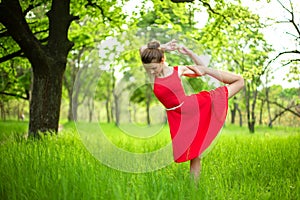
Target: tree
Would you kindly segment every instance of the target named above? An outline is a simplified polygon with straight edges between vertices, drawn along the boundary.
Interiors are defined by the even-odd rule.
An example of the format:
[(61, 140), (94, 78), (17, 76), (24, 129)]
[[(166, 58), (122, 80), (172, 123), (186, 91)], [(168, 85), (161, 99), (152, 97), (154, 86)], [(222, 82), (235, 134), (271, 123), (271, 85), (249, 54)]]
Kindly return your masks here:
[[(256, 120), (256, 116), (255, 112), (257, 100), (258, 87), (261, 83), (261, 77), (267, 68), (266, 61), (268, 57), (268, 53), (271, 49), (264, 38), (262, 33), (260, 31), (262, 27), (258, 16), (250, 12), (249, 9), (245, 8), (238, 4), (237, 5), (229, 3), (225, 5), (222, 9), (217, 11), (223, 15), (221, 15), (214, 18), (209, 18), (209, 21), (204, 28), (203, 33), (199, 36), (206, 48), (211, 50), (213, 63), (216, 67), (220, 67), (241, 74), (245, 79), (244, 95), (247, 120), (249, 131), (254, 133)], [(243, 94), (239, 94), (240, 98)]]
[[(82, 47), (79, 51), (72, 51), (73, 56), (77, 58), (68, 63), (69, 68), (66, 71), (64, 75), (64, 85), (67, 90), (69, 100), (69, 104), (68, 121), (78, 121), (78, 107), (83, 104), (86, 99), (90, 99), (92, 95), (92, 91), (96, 86), (96, 81), (100, 73), (99, 64), (99, 58), (96, 50), (86, 48)], [(76, 61), (75, 63), (72, 61)], [(91, 105), (91, 101), (89, 105)]]
[(99, 81), (98, 82), (95, 99), (98, 100), (102, 101), (103, 100), (105, 101), (106, 119), (107, 123), (111, 123), (112, 119), (111, 113), (110, 111), (112, 107), (111, 83), (111, 74), (108, 70), (104, 70), (101, 74), (101, 77)]
[[(80, 17), (70, 14), (70, 0), (53, 0), (50, 2), (41, 0), (35, 1), (2, 0), (0, 4), (0, 22), (4, 27), (1, 33), (10, 36), (20, 49), (2, 57), (0, 61), (8, 60), (14, 57), (24, 55), (31, 64), (33, 74), (32, 91), (32, 97), (30, 103), (30, 112), (29, 135), (38, 136), (39, 131), (44, 132), (48, 131), (57, 133), (62, 92), (62, 83), (63, 77), (66, 67), (68, 53), (75, 44), (68, 39), (69, 28), (72, 22)], [(116, 6), (117, 2), (96, 1), (88, 0), (71, 3), (74, 11), (80, 14), (92, 13), (101, 19), (101, 23), (107, 23), (107, 26), (117, 27), (124, 18), (121, 14), (121, 6)], [(42, 17), (48, 9), (50, 10), (46, 13), (48, 20)], [(108, 12), (114, 13), (114, 16), (107, 17)], [(33, 13), (33, 17), (29, 17), (27, 13)]]
[[(300, 117), (300, 113), (299, 106), (300, 108), (299, 95), (299, 89), (297, 88), (289, 88), (283, 89), (282, 86), (278, 85), (273, 85), (260, 92), (263, 94), (268, 94), (268, 96), (264, 95), (261, 95), (260, 100), (263, 101), (267, 102), (268, 116), (268, 121), (267, 125), (271, 128), (273, 127), (274, 122), (288, 112), (290, 113), (294, 116), (299, 118)], [(271, 98), (269, 97), (278, 97), (277, 99)], [(273, 106), (271, 109), (271, 105)], [(266, 90), (268, 91), (263, 91)]]
[(43, 44), (34, 34), (30, 28), (25, 16), (30, 9), (37, 5), (32, 2), (24, 12), (18, 0), (3, 0), (0, 4), (0, 21), (6, 28), (8, 33), (20, 47), (20, 48), (31, 64), (33, 73), (33, 77), (32, 98), (30, 104), (30, 112), (29, 135), (37, 136), (38, 132), (52, 131), (57, 132), (58, 126), (62, 89), (62, 79), (66, 65), (68, 53), (74, 44), (67, 38), (69, 26), (73, 20), (78, 19), (78, 17), (70, 15), (70, 0), (61, 1), (59, 0), (53, 0), (50, 9), (47, 14), (49, 21), (49, 34), (47, 44)]
[(278, 0), (276, 1), (280, 4), (282, 8), (289, 16), (287, 19), (280, 21), (275, 22), (278, 24), (285, 24), (290, 26), (291, 28), (287, 31), (285, 32), (290, 38), (294, 40), (295, 44), (294, 48), (287, 47), (286, 50), (279, 52), (277, 56), (270, 61), (272, 62), (276, 60), (280, 60), (282, 62), (282, 66), (289, 66), (289, 73), (287, 74), (289, 82), (290, 81), (294, 80), (299, 81), (300, 79), (299, 73), (300, 54), (300, 50), (298, 49), (299, 45), (300, 37), (300, 28), (299, 24), (300, 22), (296, 15), (297, 13), (294, 7), (295, 7), (293, 1), (289, 0), (289, 2), (285, 4), (282, 1)]
[[(282, 63), (280, 65), (281, 70), (283, 68), (288, 69), (285, 71), (289, 71), (287, 74), (287, 81), (299, 81), (300, 79), (299, 74), (299, 70), (300, 52), (298, 48), (299, 47), (300, 33), (299, 21), (297, 21), (297, 13), (295, 8), (296, 4), (294, 4), (292, 0), (284, 3), (280, 0), (276, 0), (278, 4), (282, 7), (283, 13), (282, 15), (285, 19), (281, 20), (276, 19), (275, 23), (271, 26), (276, 27), (279, 23), (282, 27), (283, 23), (286, 27), (283, 29), (285, 34), (292, 39), (295, 43), (294, 48), (288, 47), (288, 46), (279, 52), (275, 57), (276, 58), (271, 59), (268, 65), (272, 66), (276, 60)], [(273, 126), (273, 122), (287, 111), (291, 111), (292, 107), (297, 107), (297, 103), (291, 100), (289, 104), (276, 102), (271, 98), (277, 95), (269, 95), (274, 91), (269, 91), (277, 87), (272, 87), (268, 85), (270, 77), (271, 70), (275, 71), (279, 69), (274, 67), (266, 70), (266, 74), (264, 90), (264, 95), (259, 99), (263, 102), (266, 102), (268, 113), (268, 126), (271, 127)], [(271, 111), (271, 105), (276, 106), (282, 110), (273, 117)], [(295, 116), (298, 115), (292, 112)]]

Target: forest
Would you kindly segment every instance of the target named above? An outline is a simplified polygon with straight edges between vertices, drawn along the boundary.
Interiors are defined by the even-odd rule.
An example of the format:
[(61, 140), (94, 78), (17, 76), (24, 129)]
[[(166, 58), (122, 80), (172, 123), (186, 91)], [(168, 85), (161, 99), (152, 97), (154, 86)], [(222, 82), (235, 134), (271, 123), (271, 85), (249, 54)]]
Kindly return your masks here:
[[(300, 143), (300, 5), (298, 0), (111, 0), (0, 0), (0, 195), (0, 199), (50, 199), (117, 199), (141, 199), (145, 200), (174, 199), (220, 200), (229, 199), (300, 199), (299, 147)], [(221, 124), (221, 129), (205, 149), (189, 162), (178, 163), (174, 162), (170, 132), (166, 110), (153, 93), (152, 86), (141, 61), (139, 48), (154, 39), (163, 44), (175, 39), (180, 47), (185, 46), (203, 58), (207, 58), (208, 68), (230, 71), (244, 78), (244, 86), (240, 92), (228, 101), (228, 109), (225, 125)], [(185, 93), (190, 94), (211, 90), (222, 85), (219, 81), (208, 76), (193, 77), (180, 77)], [(194, 65), (193, 60), (177, 51), (164, 53), (169, 67)], [(198, 180), (191, 173), (192, 160), (198, 160), (200, 165)], [(191, 152), (188, 146), (187, 155)]]
[[(26, 119), (29, 123), (29, 134), (35, 135), (37, 131), (58, 130), (59, 120), (78, 121), (96, 121), (119, 124), (124, 123), (152, 124), (164, 122), (164, 116), (158, 121), (156, 115), (164, 115), (157, 101), (151, 93), (139, 56), (138, 48), (154, 38), (162, 43), (175, 39), (201, 55), (207, 55), (211, 57), (210, 67), (232, 71), (242, 75), (246, 81), (243, 92), (230, 101), (230, 109), (228, 123), (246, 125), (250, 132), (255, 132), (255, 125), (280, 126), (298, 126), (300, 121), (299, 98), (299, 17), (296, 9), (298, 5), (292, 1), (272, 1), (268, 4), (278, 6), (283, 14), (281, 19), (269, 17), (262, 17), (251, 9), (246, 2), (217, 0), (212, 3), (208, 1), (173, 1), (165, 0), (141, 1), (140, 5), (129, 1), (57, 1), (5, 1), (1, 2), (0, 29), (0, 60), (1, 66), (0, 111), (2, 120), (15, 119)], [(282, 49), (274, 48), (274, 44), (270, 43), (263, 32), (269, 28), (278, 29), (282, 23), (286, 29), (282, 30), (283, 39), (287, 41)], [(185, 78), (184, 83), (190, 92), (214, 88), (214, 81), (203, 78), (193, 79)], [(170, 66), (177, 64), (184, 65), (193, 64), (188, 58), (177, 55), (167, 60)], [(284, 82), (294, 82), (293, 87), (285, 87)], [(286, 74), (278, 78), (276, 74), (279, 70)]]

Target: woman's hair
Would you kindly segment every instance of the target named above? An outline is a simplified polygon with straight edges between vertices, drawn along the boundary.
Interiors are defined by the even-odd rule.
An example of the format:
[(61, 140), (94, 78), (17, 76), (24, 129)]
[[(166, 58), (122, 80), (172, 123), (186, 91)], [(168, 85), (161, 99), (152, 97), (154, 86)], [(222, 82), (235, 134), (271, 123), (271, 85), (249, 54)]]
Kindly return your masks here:
[(152, 41), (147, 44), (147, 48), (141, 53), (141, 58), (142, 62), (146, 64), (147, 63), (160, 63), (164, 57), (164, 52), (161, 48), (160, 50), (160, 43), (157, 41)]

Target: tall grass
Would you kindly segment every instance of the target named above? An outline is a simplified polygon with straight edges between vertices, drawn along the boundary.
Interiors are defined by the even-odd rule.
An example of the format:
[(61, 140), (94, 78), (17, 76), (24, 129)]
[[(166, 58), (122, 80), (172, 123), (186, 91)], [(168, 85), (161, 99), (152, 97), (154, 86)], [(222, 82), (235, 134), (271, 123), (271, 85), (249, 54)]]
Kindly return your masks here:
[[(300, 135), (298, 128), (289, 129), (283, 128), (269, 129), (260, 126), (256, 134), (249, 134), (246, 129), (233, 126), (226, 126), (223, 130), (221, 135), (209, 154), (202, 159), (202, 171), (200, 181), (196, 185), (189, 177), (189, 163), (177, 164), (173, 163), (160, 170), (147, 173), (125, 173), (105, 166), (90, 154), (83, 144), (73, 125), (68, 124), (63, 131), (56, 136), (46, 136), (40, 140), (26, 139), (22, 137), (23, 131), (27, 129), (26, 125), (13, 122), (7, 123), (0, 122), (0, 149), (0, 199), (117, 199), (231, 199), (300, 199), (300, 175), (299, 171), (300, 161), (299, 155)], [(122, 134), (118, 128), (110, 124), (103, 124), (102, 127), (109, 138), (121, 147), (137, 141), (131, 140), (121, 143), (126, 137), (121, 139), (115, 135)], [(169, 137), (167, 128), (163, 128), (160, 137), (163, 146)], [(17, 123), (23, 128), (14, 129)], [(9, 136), (10, 132), (15, 136)]]

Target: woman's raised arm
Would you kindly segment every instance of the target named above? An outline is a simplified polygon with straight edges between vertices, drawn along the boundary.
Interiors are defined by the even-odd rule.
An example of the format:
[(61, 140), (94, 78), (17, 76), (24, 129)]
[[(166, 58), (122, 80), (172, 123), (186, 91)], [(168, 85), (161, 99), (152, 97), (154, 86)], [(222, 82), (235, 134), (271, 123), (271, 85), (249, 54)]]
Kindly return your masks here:
[(193, 61), (196, 65), (202, 65), (206, 67), (208, 66), (209, 60), (210, 60), (208, 56), (202, 56), (202, 59), (201, 56), (196, 55), (193, 51), (183, 46), (179, 48), (178, 47), (178, 52), (182, 53), (183, 54), (188, 55)]
[(200, 65), (195, 66), (196, 69), (195, 72), (199, 73), (199, 75), (208, 75), (212, 77), (217, 79), (217, 80), (226, 84), (229, 84), (227, 85), (228, 91), (228, 98), (232, 97), (233, 96), (241, 90), (244, 86), (244, 80), (241, 76), (230, 72), (219, 70), (214, 69), (205, 67)]

